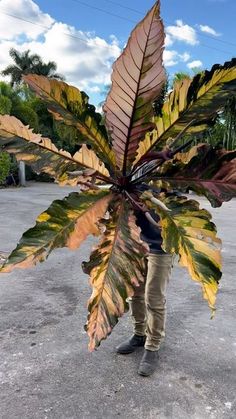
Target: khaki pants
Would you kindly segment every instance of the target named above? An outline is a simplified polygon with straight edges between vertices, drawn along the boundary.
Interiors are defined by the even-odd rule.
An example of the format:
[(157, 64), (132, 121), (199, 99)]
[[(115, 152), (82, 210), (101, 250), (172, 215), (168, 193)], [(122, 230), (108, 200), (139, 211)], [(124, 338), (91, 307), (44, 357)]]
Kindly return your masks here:
[(141, 336), (147, 335), (145, 349), (152, 351), (158, 351), (165, 336), (166, 304), (166, 293), (167, 287), (170, 277), (173, 257), (168, 254), (162, 254), (158, 255), (154, 254), (149, 254), (147, 262), (147, 273), (146, 282), (135, 288), (135, 293), (130, 302), (131, 308), (131, 312), (134, 323), (134, 334)]

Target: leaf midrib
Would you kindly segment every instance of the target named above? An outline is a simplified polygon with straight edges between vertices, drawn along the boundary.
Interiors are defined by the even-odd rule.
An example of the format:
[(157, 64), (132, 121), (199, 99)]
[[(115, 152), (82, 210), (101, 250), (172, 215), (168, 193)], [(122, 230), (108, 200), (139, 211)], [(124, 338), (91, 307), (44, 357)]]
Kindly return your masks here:
[(99, 298), (97, 300), (96, 307), (97, 313), (95, 318), (94, 321), (96, 324), (96, 328), (94, 332), (93, 333), (93, 339), (96, 334), (97, 334), (98, 318), (99, 312), (99, 308), (101, 301), (103, 297), (103, 293), (107, 291), (105, 289), (106, 283), (105, 279), (112, 260), (114, 256), (113, 254), (117, 239), (120, 229), (121, 219), (123, 215), (124, 207), (124, 202), (121, 202), (120, 207), (120, 214), (118, 218), (117, 223), (115, 230), (114, 238), (112, 246), (110, 251), (110, 255), (105, 274), (104, 275), (104, 279)]
[[(216, 84), (210, 86), (208, 90), (204, 92), (201, 96), (196, 98), (196, 99), (183, 113), (179, 113), (179, 117), (171, 124), (169, 126), (157, 139), (154, 143), (150, 146), (142, 157), (149, 153), (155, 146), (157, 142), (157, 141), (162, 140), (162, 137), (168, 133), (178, 122), (180, 118), (184, 117), (186, 113), (188, 113), (198, 101), (202, 99), (206, 95), (210, 92), (211, 89), (214, 89), (217, 84), (222, 82), (222, 80), (225, 76), (225, 74), (223, 74), (221, 78), (218, 80)], [(204, 119), (200, 119), (202, 120), (199, 120), (197, 126), (202, 124), (204, 123)], [(228, 69), (228, 73), (229, 72), (236, 68), (234, 67), (230, 68), (232, 69)], [(191, 83), (188, 88), (187, 92), (187, 94), (191, 85)], [(198, 89), (200, 90), (203, 86), (202, 86)]]
[[(68, 113), (74, 122), (77, 126), (83, 128), (86, 132), (86, 134), (90, 140), (95, 141), (97, 144), (97, 138), (90, 133), (88, 127), (84, 124), (71, 113), (68, 109), (63, 107), (53, 96), (50, 89), (50, 93), (40, 87), (35, 81), (30, 82), (31, 86), (33, 84), (39, 89), (48, 97), (54, 101), (57, 105), (58, 106), (63, 109), (65, 113)], [(102, 137), (105, 144), (104, 146), (100, 141), (97, 145), (109, 160), (112, 168), (114, 168), (114, 163), (111, 158), (110, 160), (110, 155), (112, 152), (108, 144), (105, 143), (105, 141), (104, 137), (101, 132), (101, 137)], [(49, 109), (50, 111), (50, 107), (48, 103), (48, 105)], [(109, 153), (108, 151), (106, 148), (109, 148)], [(97, 130), (99, 129), (97, 126)], [(36, 94), (39, 95), (39, 93)], [(53, 113), (53, 111), (50, 112)]]
[[(33, 144), (53, 154), (55, 154), (66, 160), (70, 161), (78, 165), (85, 167), (89, 169), (94, 169), (94, 168), (90, 166), (85, 164), (86, 163), (79, 162), (72, 157), (74, 156), (71, 156), (65, 155), (58, 150), (56, 151), (45, 146), (40, 142), (39, 143), (31, 140), (29, 140), (23, 137), (21, 137), (13, 132), (9, 131), (11, 130), (6, 131), (6, 129), (2, 129), (5, 131), (9, 133), (14, 137), (16, 138), (16, 137), (24, 141), (28, 144), (29, 143)], [(43, 137), (40, 136), (40, 140), (46, 140), (46, 139), (50, 141), (53, 146), (54, 144), (50, 139)], [(100, 173), (98, 169), (97, 171), (107, 180), (110, 181), (110, 178)], [(6, 143), (5, 146), (7, 145)]]
[(132, 130), (133, 124), (133, 119), (135, 114), (138, 97), (139, 88), (142, 75), (142, 72), (144, 61), (146, 57), (146, 51), (150, 33), (153, 22), (154, 19), (156, 14), (157, 9), (157, 5), (154, 10), (149, 29), (146, 40), (141, 67), (141, 68), (137, 84), (137, 88), (136, 95), (132, 112), (130, 119), (130, 125), (128, 129), (126, 146), (125, 147), (124, 155), (122, 173), (123, 171), (123, 176), (126, 176), (127, 172), (127, 156), (129, 148), (130, 142), (130, 134)]
[[(91, 205), (81, 214), (74, 220), (72, 220), (64, 227), (50, 240), (40, 247), (34, 252), (31, 253), (30, 256), (33, 256), (37, 254), (38, 253), (40, 254), (42, 250), (42, 249), (50, 247), (45, 259), (47, 259), (47, 258), (53, 249), (51, 249), (50, 244), (51, 243), (53, 244), (58, 237), (60, 235), (67, 229), (71, 227), (74, 223), (74, 225), (77, 223), (78, 219), (83, 217), (87, 211), (91, 209), (93, 205), (96, 205), (99, 200), (105, 198), (103, 197), (99, 198), (98, 199), (98, 200)], [(17, 263), (16, 268), (18, 264), (23, 262), (28, 259), (29, 255), (22, 260), (20, 261), (22, 262)], [(45, 212), (41, 214), (41, 215), (45, 213), (48, 214), (46, 210)], [(37, 225), (37, 221), (36, 219), (36, 224), (35, 226)], [(40, 224), (44, 224), (39, 222), (38, 222)], [(4, 266), (7, 266), (7, 262), (6, 265)], [(34, 228), (36, 228), (35, 227), (31, 227)]]

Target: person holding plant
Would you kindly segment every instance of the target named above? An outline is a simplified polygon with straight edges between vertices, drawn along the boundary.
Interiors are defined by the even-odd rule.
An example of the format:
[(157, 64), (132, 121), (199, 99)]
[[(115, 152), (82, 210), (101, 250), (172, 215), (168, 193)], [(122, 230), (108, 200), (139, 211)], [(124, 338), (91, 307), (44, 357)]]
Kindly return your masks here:
[[(149, 252), (146, 263), (147, 264), (146, 281), (136, 288), (133, 296), (130, 300), (130, 305), (134, 328), (134, 333), (132, 337), (117, 347), (117, 353), (125, 355), (132, 353), (140, 347), (144, 347), (144, 353), (138, 371), (140, 375), (147, 376), (151, 375), (155, 370), (157, 364), (158, 352), (165, 336), (166, 310), (166, 299), (167, 285), (169, 281), (171, 273), (173, 256), (164, 252), (162, 248), (162, 241), (161, 230), (158, 226), (159, 218), (155, 212), (151, 210), (151, 216), (154, 222), (151, 222), (143, 211), (136, 211), (137, 224), (141, 230), (141, 239), (148, 244)], [(165, 161), (173, 157), (170, 149), (166, 150), (155, 154), (155, 158)]]

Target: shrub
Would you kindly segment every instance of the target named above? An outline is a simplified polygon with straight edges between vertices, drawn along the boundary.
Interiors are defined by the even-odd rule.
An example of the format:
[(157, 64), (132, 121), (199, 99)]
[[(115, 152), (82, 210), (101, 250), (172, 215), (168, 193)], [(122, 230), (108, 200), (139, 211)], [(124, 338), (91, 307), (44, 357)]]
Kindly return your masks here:
[(11, 162), (9, 154), (5, 152), (1, 152), (0, 150), (0, 184), (3, 184), (5, 180), (9, 173), (10, 169)]
[(14, 107), (11, 114), (22, 121), (25, 125), (29, 125), (31, 129), (32, 127), (37, 133), (39, 125), (37, 113), (26, 104), (22, 103)]
[(0, 114), (4, 115), (5, 114), (10, 114), (12, 106), (12, 102), (11, 101), (8, 97), (1, 95), (0, 98)]

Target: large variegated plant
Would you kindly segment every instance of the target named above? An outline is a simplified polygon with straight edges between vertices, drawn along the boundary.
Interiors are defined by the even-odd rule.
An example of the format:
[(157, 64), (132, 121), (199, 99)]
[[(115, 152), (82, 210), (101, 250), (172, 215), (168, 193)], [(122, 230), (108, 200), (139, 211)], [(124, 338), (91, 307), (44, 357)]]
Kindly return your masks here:
[(89, 314), (86, 328), (90, 338), (90, 350), (96, 348), (110, 333), (120, 317), (127, 309), (127, 298), (132, 296), (134, 286), (144, 281), (145, 259), (148, 249), (140, 238), (140, 230), (136, 224), (136, 211), (143, 211), (151, 222), (156, 224), (149, 212), (154, 210), (160, 216), (164, 251), (178, 254), (180, 264), (187, 268), (192, 278), (201, 284), (204, 295), (213, 311), (221, 269), (220, 242), (209, 212), (200, 208), (196, 201), (169, 191), (185, 191), (192, 190), (207, 197), (215, 207), (236, 196), (236, 151), (229, 152), (201, 144), (188, 151), (178, 145), (178, 140), (184, 132), (192, 139), (205, 130), (225, 104), (229, 96), (236, 93), (236, 60), (215, 66), (211, 70), (203, 72), (192, 79), (181, 81), (167, 97), (158, 115), (153, 116), (153, 102), (163, 96), (163, 88), (166, 82), (166, 74), (163, 65), (164, 28), (160, 16), (160, 5), (157, 1), (145, 18), (134, 29), (124, 51), (113, 67), (112, 86), (104, 106), (106, 128), (100, 125), (93, 107), (88, 104), (88, 97), (77, 89), (61, 82), (34, 75), (25, 76), (25, 81), (47, 105), (55, 120), (77, 128), (80, 150), (74, 155), (59, 149), (48, 139), (34, 133), (17, 119), (6, 115), (0, 117), (0, 145), (6, 150), (33, 167), (34, 171), (48, 173), (60, 184), (80, 185), (80, 191), (72, 193), (63, 200), (54, 201), (48, 209), (39, 216), (34, 227), (24, 233), (18, 245), (1, 267), (1, 272), (9, 272), (16, 268), (27, 268), (45, 260), (54, 249), (64, 247), (77, 250), (89, 234), (100, 236), (99, 242), (91, 254), (89, 262), (83, 264), (84, 271), (89, 274), (93, 292), (88, 304)]

